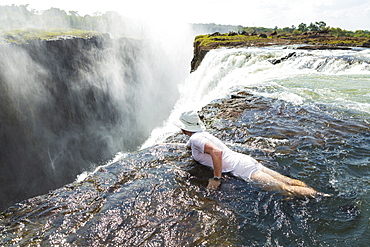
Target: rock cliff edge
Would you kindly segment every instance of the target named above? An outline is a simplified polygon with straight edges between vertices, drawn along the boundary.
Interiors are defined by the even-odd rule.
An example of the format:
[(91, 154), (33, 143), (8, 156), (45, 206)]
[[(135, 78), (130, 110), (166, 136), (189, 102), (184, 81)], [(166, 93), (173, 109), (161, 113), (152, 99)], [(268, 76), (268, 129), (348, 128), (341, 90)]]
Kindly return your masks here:
[(194, 38), (194, 55), (191, 64), (191, 72), (196, 70), (205, 56), (210, 50), (225, 47), (229, 48), (244, 47), (263, 47), (277, 45), (296, 45), (298, 44), (303, 45), (296, 49), (352, 49), (352, 47), (363, 47), (370, 48), (370, 41), (366, 38), (342, 37), (335, 37), (326, 33), (315, 33), (309, 32), (302, 35), (281, 37), (277, 36), (268, 36), (264, 34), (259, 35), (239, 34), (233, 32), (226, 34), (221, 34), (217, 32), (209, 35), (200, 35)]

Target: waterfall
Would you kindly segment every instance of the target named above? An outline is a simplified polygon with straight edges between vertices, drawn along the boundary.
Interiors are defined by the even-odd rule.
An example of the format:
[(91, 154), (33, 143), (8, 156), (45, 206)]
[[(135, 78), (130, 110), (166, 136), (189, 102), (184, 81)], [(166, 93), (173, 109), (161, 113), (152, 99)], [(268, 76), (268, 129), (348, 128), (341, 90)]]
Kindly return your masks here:
[[(251, 94), (276, 99), (280, 99), (297, 105), (310, 104), (323, 104), (330, 108), (342, 108), (362, 114), (370, 114), (370, 105), (368, 100), (370, 93), (369, 83), (370, 57), (370, 49), (363, 49), (340, 51), (336, 50), (312, 51), (298, 50), (296, 46), (278, 46), (266, 48), (224, 48), (212, 50), (208, 52), (198, 69), (194, 72), (179, 86), (180, 96), (170, 116), (163, 125), (153, 130), (150, 138), (144, 143), (143, 148), (162, 142), (177, 130), (173, 123), (182, 111), (191, 109), (198, 110), (214, 100), (226, 97), (241, 90), (245, 91)], [(289, 58), (278, 64), (273, 62), (289, 56)]]
[(88, 171), (112, 158), (117, 152), (135, 150), (147, 139), (153, 128), (159, 125), (166, 119), (178, 97), (178, 84), (182, 82), (189, 72), (192, 53), (192, 36), (181, 28), (170, 33), (162, 33), (163, 26), (152, 25), (142, 22), (131, 22), (129, 26), (120, 19), (115, 18), (102, 30), (108, 30), (110, 34), (98, 35), (91, 38), (77, 38), (48, 41), (32, 41), (26, 44), (0, 45), (0, 102), (2, 106), (0, 111), (1, 123), (1, 153), (0, 194), (2, 198), (0, 208), (29, 197), (43, 193), (73, 181), (82, 171)]

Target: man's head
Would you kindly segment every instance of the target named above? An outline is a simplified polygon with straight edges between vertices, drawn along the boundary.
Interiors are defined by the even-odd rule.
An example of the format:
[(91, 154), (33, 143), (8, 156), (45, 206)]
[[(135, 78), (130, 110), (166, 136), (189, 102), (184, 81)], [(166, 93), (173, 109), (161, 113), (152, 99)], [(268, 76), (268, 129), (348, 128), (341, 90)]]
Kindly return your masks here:
[(203, 127), (203, 125), (196, 111), (186, 111), (188, 112), (183, 112), (180, 116), (179, 121), (176, 121), (174, 124), (181, 129), (186, 131), (189, 132), (196, 132), (203, 131), (202, 125)]

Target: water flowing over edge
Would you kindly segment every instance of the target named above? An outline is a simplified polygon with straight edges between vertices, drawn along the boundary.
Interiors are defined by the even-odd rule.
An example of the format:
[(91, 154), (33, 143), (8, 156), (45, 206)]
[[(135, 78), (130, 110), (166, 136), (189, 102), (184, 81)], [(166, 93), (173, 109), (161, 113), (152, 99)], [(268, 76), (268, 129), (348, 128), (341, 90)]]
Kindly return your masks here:
[[(206, 59), (198, 71), (190, 75), (184, 86), (191, 84), (194, 91), (189, 92), (185, 86), (180, 89), (186, 92), (178, 112), (189, 107), (201, 109), (209, 128), (235, 150), (252, 155), (271, 167), (294, 177), (306, 180), (317, 188), (335, 194), (335, 198), (312, 201), (291, 201), (277, 200), (276, 196), (259, 190), (248, 184), (226, 174), (222, 189), (214, 193), (206, 192), (203, 184), (209, 176), (209, 170), (191, 162), (191, 156), (181, 146), (166, 144), (157, 144), (133, 153), (119, 153), (109, 164), (96, 170), (86, 179), (80, 178), (80, 182), (71, 184), (45, 195), (33, 198), (12, 208), (4, 217), (12, 218), (11, 225), (5, 225), (4, 241), (59, 244), (63, 240), (67, 245), (106, 244), (146, 244), (161, 243), (169, 247), (181, 243), (222, 243), (239, 246), (250, 244), (261, 245), (314, 244), (331, 245), (342, 243), (366, 243), (369, 212), (367, 205), (368, 195), (364, 181), (369, 177), (365, 160), (369, 151), (367, 130), (369, 115), (363, 109), (339, 108), (335, 97), (327, 103), (328, 97), (318, 97), (325, 92), (334, 93), (321, 83), (309, 90), (314, 81), (334, 83), (343, 76), (339, 74), (317, 72), (319, 66), (308, 67), (309, 74), (278, 77), (277, 73), (267, 73), (271, 70), (284, 71), (284, 67), (294, 61), (288, 60), (281, 64), (272, 66), (270, 60), (285, 56), (289, 51), (279, 51), (276, 55), (264, 54), (263, 58), (255, 58), (257, 66), (247, 73), (254, 65), (242, 66), (253, 56), (248, 53), (249, 49), (240, 49), (247, 55), (229, 55), (241, 50), (216, 50), (213, 59)], [(338, 83), (334, 91), (347, 98), (353, 94), (366, 96), (369, 92), (364, 89), (354, 91), (354, 82), (369, 84), (365, 64), (365, 73), (345, 74), (345, 78), (351, 78), (350, 93), (343, 94), (347, 89), (340, 89)], [(229, 103), (230, 110), (244, 109), (238, 119), (226, 118), (221, 106)], [(293, 88), (306, 89), (293, 91), (301, 100), (282, 93)], [(174, 132), (178, 131), (170, 118), (167, 123)], [(203, 66), (215, 61), (216, 70)], [(256, 82), (250, 83), (245, 77), (255, 75)], [(321, 94), (314, 94), (320, 86), (325, 88)], [(259, 78), (258, 73), (270, 75), (267, 79)], [(235, 84), (223, 85), (219, 83), (234, 80)], [(199, 97), (201, 104), (195, 104), (192, 97)], [(165, 136), (160, 135), (155, 143), (161, 143)], [(227, 63), (242, 65), (234, 68)], [(223, 93), (217, 88), (227, 88)], [(197, 83), (189, 79), (198, 78)], [(230, 100), (230, 94), (237, 95)], [(201, 91), (201, 96), (194, 92)], [(173, 120), (177, 117), (175, 110)]]
[[(370, 104), (368, 100), (370, 96), (369, 82), (370, 60), (370, 49), (364, 49), (360, 51), (299, 51), (285, 47), (277, 47), (273, 48), (246, 48), (213, 50), (208, 54), (197, 71), (191, 74), (185, 83), (180, 86), (180, 98), (177, 102), (169, 118), (162, 127), (153, 130), (152, 135), (142, 147), (147, 147), (163, 139), (161, 137), (176, 130), (172, 123), (181, 112), (187, 109), (193, 109), (197, 110), (213, 100), (225, 97), (241, 89), (245, 89), (252, 94), (272, 98), (281, 99), (298, 105), (307, 104), (323, 104), (337, 108), (356, 111), (360, 114), (370, 115)], [(271, 61), (285, 56), (294, 52), (293, 58), (274, 66)]]
[[(73, 181), (80, 172), (94, 170), (96, 166), (111, 158), (118, 152), (136, 150), (150, 134), (151, 130), (167, 117), (178, 97), (177, 85), (188, 74), (192, 52), (191, 44), (192, 40), (190, 25), (171, 23), (167, 24), (134, 20), (130, 21), (114, 16), (97, 28), (102, 32), (106, 31), (110, 34), (101, 34), (88, 38), (71, 38), (49, 41), (37, 40), (24, 44), (1, 45), (0, 50), (0, 80), (2, 108), (1, 115), (6, 127), (2, 128), (2, 167), (5, 172), (1, 184), (0, 194), (4, 197), (0, 204), (2, 209), (18, 201), (41, 194)], [(164, 31), (172, 25), (177, 26), (171, 33)]]
[[(313, 51), (297, 50), (298, 45), (282, 46), (255, 48), (226, 48), (216, 49), (209, 52), (198, 69), (189, 75), (187, 79), (179, 85), (180, 96), (167, 120), (160, 126), (154, 129), (149, 137), (139, 149), (143, 149), (162, 142), (169, 136), (179, 131), (173, 123), (178, 117), (181, 112), (191, 109), (198, 111), (203, 107), (214, 100), (227, 97), (241, 90), (245, 90), (253, 95), (282, 100), (298, 105), (324, 105), (329, 108), (342, 110), (365, 116), (363, 121), (369, 125), (370, 105), (369, 101), (370, 93), (370, 49), (356, 49), (343, 51), (337, 50), (319, 50)], [(125, 156), (125, 153), (118, 153), (114, 159), (105, 165), (108, 165)], [(78, 182), (87, 177), (90, 172), (85, 172), (78, 177)], [(289, 56), (289, 59), (278, 64), (274, 64), (275, 61)]]

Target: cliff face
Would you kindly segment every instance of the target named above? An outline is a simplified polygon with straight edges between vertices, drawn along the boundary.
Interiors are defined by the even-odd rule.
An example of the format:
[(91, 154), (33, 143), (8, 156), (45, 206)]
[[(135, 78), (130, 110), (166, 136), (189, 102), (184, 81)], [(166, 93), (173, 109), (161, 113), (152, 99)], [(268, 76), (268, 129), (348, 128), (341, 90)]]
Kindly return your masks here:
[[(102, 122), (106, 118), (113, 118), (117, 115), (116, 110), (110, 103), (108, 92), (94, 89), (93, 85), (87, 81), (81, 83), (81, 67), (87, 74), (92, 68), (93, 59), (98, 59), (104, 46), (109, 40), (109, 36), (99, 35), (87, 39), (83, 38), (72, 38), (49, 41), (34, 40), (27, 44), (0, 45), (0, 101), (1, 107), (0, 114), (1, 124), (0, 135), (1, 179), (0, 194), (2, 199), (0, 207), (37, 194), (46, 192), (50, 189), (63, 185), (67, 181), (72, 181), (78, 172), (89, 166), (88, 161), (93, 162), (107, 157), (107, 148), (102, 143), (96, 147), (82, 148), (82, 143), (90, 142), (95, 140), (99, 143), (99, 134), (89, 130), (89, 122), (93, 121)], [(93, 116), (93, 110), (99, 110), (103, 113), (103, 108), (110, 109), (108, 114)], [(82, 94), (78, 92), (78, 87), (84, 87)], [(86, 54), (97, 53), (92, 57)]]
[(224, 47), (228, 48), (245, 47), (262, 47), (276, 45), (282, 45), (307, 44), (298, 49), (351, 49), (348, 47), (365, 47), (370, 48), (370, 41), (365, 38), (339, 37), (338, 38), (327, 34), (310, 34), (297, 36), (281, 37), (261, 35), (260, 36), (254, 35), (239, 35), (235, 33), (224, 34), (214, 33), (215, 34), (197, 36), (194, 41), (194, 52), (193, 59), (191, 62), (191, 72), (196, 70), (205, 56), (210, 50)]
[[(140, 48), (140, 43), (130, 40), (113, 40), (107, 35), (96, 35), (86, 38), (68, 36), (50, 40), (34, 40), (21, 44), (0, 45), (0, 120), (1, 124), (0, 133), (0, 175), (0, 209), (20, 200), (54, 189), (74, 180), (78, 174), (100, 162), (112, 157), (116, 152), (139, 145), (140, 135), (134, 128), (123, 137), (124, 127), (138, 125), (132, 113), (140, 99), (132, 99), (138, 87), (138, 81), (135, 56)], [(116, 70), (109, 68), (110, 63), (118, 64)], [(113, 48), (119, 51), (113, 53)], [(128, 83), (124, 87), (123, 82)]]

